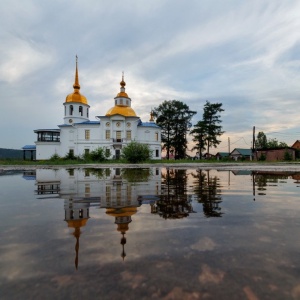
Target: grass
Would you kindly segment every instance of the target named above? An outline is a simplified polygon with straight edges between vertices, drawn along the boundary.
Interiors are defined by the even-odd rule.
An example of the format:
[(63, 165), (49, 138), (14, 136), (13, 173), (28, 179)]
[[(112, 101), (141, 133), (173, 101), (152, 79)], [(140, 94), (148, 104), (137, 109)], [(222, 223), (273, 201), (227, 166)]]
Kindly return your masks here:
[[(103, 165), (110, 164), (128, 164), (127, 160), (122, 159), (118, 160), (107, 160), (103, 162), (100, 162), (88, 160), (65, 160), (63, 159), (53, 160), (33, 161), (18, 159), (0, 159), (0, 165), (22, 165), (26, 166), (37, 165), (70, 165), (93, 164), (99, 164)], [(261, 161), (245, 161), (223, 160), (194, 160), (190, 159), (172, 160), (168, 160), (165, 159), (161, 160), (150, 160), (143, 162), (146, 164), (169, 164), (198, 163), (217, 163), (215, 164), (222, 163), (250, 163), (248, 164), (254, 163), (265, 164), (269, 163), (284, 162), (282, 161), (278, 162), (278, 161), (271, 162)], [(290, 161), (284, 163), (299, 163), (299, 159), (298, 161)]]

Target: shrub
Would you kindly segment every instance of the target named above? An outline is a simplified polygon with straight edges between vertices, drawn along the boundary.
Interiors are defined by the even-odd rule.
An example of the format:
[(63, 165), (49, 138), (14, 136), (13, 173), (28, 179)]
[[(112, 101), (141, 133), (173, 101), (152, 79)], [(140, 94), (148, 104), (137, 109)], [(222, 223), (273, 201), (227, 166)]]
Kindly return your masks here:
[(56, 161), (61, 160), (61, 157), (57, 154), (55, 154), (51, 156), (49, 160), (52, 161)]
[(266, 159), (266, 155), (263, 153), (262, 153), (258, 160), (261, 161), (265, 161)]
[(88, 154), (85, 155), (85, 159), (91, 159), (93, 161), (102, 162), (106, 160), (107, 160), (110, 155), (104, 148), (100, 147), (92, 151)]
[(123, 148), (122, 153), (122, 157), (126, 160), (131, 163), (137, 163), (142, 162), (148, 160), (152, 157), (152, 152), (149, 147), (148, 145), (139, 143), (135, 141), (133, 141)]
[(292, 154), (290, 153), (286, 150), (284, 154), (284, 160), (287, 161), (291, 161), (292, 159)]

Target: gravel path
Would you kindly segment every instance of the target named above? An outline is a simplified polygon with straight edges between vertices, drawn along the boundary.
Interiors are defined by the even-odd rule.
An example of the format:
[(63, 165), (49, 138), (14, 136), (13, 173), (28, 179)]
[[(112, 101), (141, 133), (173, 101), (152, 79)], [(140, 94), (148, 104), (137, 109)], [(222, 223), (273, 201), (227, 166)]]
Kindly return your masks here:
[(209, 170), (209, 169), (220, 170), (239, 170), (262, 171), (279, 171), (300, 172), (300, 163), (234, 163), (202, 163), (166, 163), (144, 164), (100, 164), (60, 165), (32, 165), (28, 166), (20, 165), (0, 165), (0, 171), (13, 170), (24, 170), (47, 169), (72, 168), (80, 169), (87, 168), (111, 168), (109, 167), (118, 168), (139, 168), (158, 167), (175, 168), (179, 169), (186, 168), (193, 168)]

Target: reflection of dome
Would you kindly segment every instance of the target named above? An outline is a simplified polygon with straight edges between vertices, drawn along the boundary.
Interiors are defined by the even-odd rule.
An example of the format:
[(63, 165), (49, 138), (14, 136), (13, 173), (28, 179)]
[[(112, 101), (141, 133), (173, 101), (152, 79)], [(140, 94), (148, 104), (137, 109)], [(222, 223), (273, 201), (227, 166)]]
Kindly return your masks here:
[(77, 55), (76, 57), (76, 64), (75, 79), (75, 83), (73, 84), (74, 92), (70, 94), (66, 97), (66, 101), (64, 102), (73, 102), (85, 104), (87, 105), (88, 103), (86, 97), (80, 94), (80, 86), (78, 76), (78, 66)]
[(105, 213), (111, 216), (118, 217), (126, 217), (134, 215), (137, 211), (137, 207), (123, 207), (121, 208), (107, 208)]
[(119, 106), (117, 105), (107, 111), (106, 116), (111, 116), (117, 114), (123, 115), (124, 116), (129, 117), (133, 116), (136, 117), (136, 113), (135, 112), (131, 107), (121, 106)]
[(122, 251), (121, 256), (124, 260), (126, 255), (124, 247), (126, 243), (126, 239), (125, 234), (129, 229), (129, 224), (132, 220), (131, 221), (131, 216), (135, 214), (137, 211), (137, 207), (122, 207), (120, 208), (107, 208), (106, 210), (106, 214), (115, 217), (115, 222), (118, 226), (117, 231), (119, 231), (122, 235), (121, 241), (120, 242), (122, 246)]
[(68, 222), (68, 227), (73, 228), (78, 228), (82, 227), (86, 225), (88, 219), (82, 219), (78, 220), (66, 220), (67, 224)]

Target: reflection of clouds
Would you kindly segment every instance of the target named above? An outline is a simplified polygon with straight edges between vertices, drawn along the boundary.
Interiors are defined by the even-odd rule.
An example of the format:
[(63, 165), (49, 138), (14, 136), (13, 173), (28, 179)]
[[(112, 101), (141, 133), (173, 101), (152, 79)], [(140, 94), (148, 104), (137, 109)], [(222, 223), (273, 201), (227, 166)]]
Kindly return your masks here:
[(147, 280), (145, 276), (141, 274), (135, 274), (131, 272), (127, 271), (125, 271), (121, 273), (121, 277), (123, 281), (124, 281), (133, 289), (134, 289), (138, 288), (141, 284)]
[(205, 264), (202, 267), (201, 273), (200, 273), (199, 277), (199, 281), (203, 284), (211, 283), (216, 284), (218, 284), (222, 282), (225, 274), (223, 271), (217, 269), (213, 269), (209, 266)]
[(1, 256), (1, 264), (2, 270), (5, 270), (5, 272), (2, 272), (1, 277), (9, 280), (13, 280), (23, 278), (28, 278), (37, 276), (38, 275), (31, 272), (27, 272), (28, 270), (32, 270), (32, 266), (35, 260), (28, 255), (28, 254), (33, 252), (33, 250), (38, 248), (38, 245), (17, 243), (12, 243), (12, 244), (1, 246), (0, 250)]
[[(200, 293), (198, 292), (193, 291), (191, 292), (185, 291), (180, 287), (175, 287), (162, 299), (165, 300), (174, 300), (178, 299), (193, 300), (202, 299)], [(155, 294), (154, 296), (156, 296)]]
[(208, 237), (205, 237), (201, 239), (196, 243), (192, 245), (191, 244), (191, 249), (199, 251), (210, 251), (214, 250), (217, 246), (217, 245), (213, 240)]

